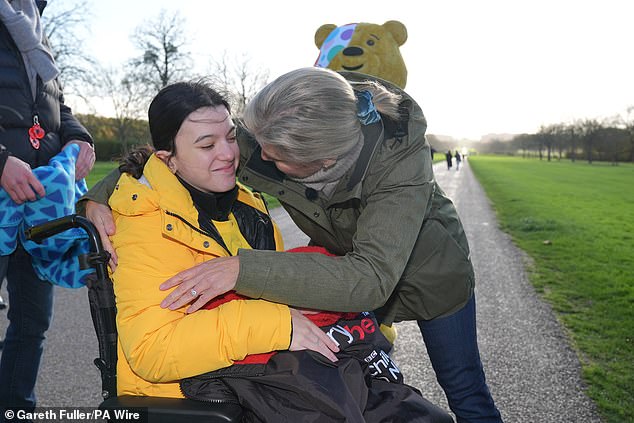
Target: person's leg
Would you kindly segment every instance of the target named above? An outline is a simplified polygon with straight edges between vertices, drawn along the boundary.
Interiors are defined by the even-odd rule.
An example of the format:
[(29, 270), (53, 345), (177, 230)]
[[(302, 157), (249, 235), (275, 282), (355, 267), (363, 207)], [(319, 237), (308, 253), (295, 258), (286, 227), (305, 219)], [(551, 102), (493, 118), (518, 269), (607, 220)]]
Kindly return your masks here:
[(43, 349), (44, 335), (50, 324), (52, 318), (53, 300), (53, 285), (38, 278), (33, 270), (30, 257), (19, 247), (10, 257), (7, 276), (7, 288), (9, 300), (9, 308), (8, 313), (9, 325), (6, 332), (2, 354), (0, 361), (0, 408), (14, 407), (32, 410), (35, 406), (35, 395), (34, 390)]
[(478, 349), (475, 312), (475, 296), (473, 296), (465, 307), (450, 316), (431, 320), (418, 322), (433, 367), (438, 381), (445, 393), (450, 407), (456, 416), (458, 423), (467, 422), (502, 422), (501, 416), (495, 405), (487, 385)]
[[(10, 256), (0, 256), (0, 288), (2, 288), (3, 283), (5, 279), (8, 265), (9, 257)], [(8, 306), (7, 305), (1, 295), (0, 298), (0, 310), (4, 309)]]
[[(8, 265), (9, 256), (0, 256), (0, 288), (2, 288), (3, 283), (5, 279)], [(2, 296), (0, 296), (0, 310), (6, 309), (7, 305)], [(4, 341), (0, 337), (0, 350), (2, 350), (4, 345)]]

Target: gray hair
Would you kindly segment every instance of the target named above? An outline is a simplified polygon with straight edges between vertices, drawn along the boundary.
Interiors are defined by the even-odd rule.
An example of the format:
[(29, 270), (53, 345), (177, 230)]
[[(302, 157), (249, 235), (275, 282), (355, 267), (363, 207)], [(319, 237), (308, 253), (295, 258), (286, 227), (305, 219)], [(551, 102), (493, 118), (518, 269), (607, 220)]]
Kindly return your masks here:
[(339, 74), (328, 69), (315, 67), (305, 67), (286, 73), (264, 87), (246, 106), (243, 116), (245, 126), (255, 137), (259, 143), (274, 147), (292, 161), (298, 163), (304, 163), (340, 157), (352, 149), (362, 138), (361, 126), (357, 114), (355, 90), (366, 90), (372, 93), (374, 102), (378, 111), (392, 118), (398, 118), (399, 95), (391, 92), (382, 85), (369, 81), (350, 83)]

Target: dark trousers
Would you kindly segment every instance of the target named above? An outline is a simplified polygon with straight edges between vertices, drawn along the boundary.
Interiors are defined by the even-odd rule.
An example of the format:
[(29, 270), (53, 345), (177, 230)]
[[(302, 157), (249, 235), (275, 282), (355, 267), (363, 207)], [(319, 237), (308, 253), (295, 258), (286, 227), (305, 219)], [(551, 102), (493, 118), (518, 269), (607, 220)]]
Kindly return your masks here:
[(449, 316), (428, 321), (418, 321), (428, 353), (438, 381), (445, 393), (450, 407), (456, 416), (458, 423), (474, 422), (485, 423), (502, 422), (501, 416), (495, 405), (487, 385), (480, 357), (477, 339), (475, 309), (475, 296), (459, 311)]
[(36, 403), (34, 390), (43, 350), (45, 335), (52, 319), (53, 303), (53, 285), (38, 278), (32, 267), (31, 258), (19, 245), (15, 253), (0, 258), (6, 265), (6, 273), (9, 308), (7, 316), (9, 321), (4, 341), (0, 363), (0, 422), (4, 417), (4, 411), (7, 407), (33, 410)]

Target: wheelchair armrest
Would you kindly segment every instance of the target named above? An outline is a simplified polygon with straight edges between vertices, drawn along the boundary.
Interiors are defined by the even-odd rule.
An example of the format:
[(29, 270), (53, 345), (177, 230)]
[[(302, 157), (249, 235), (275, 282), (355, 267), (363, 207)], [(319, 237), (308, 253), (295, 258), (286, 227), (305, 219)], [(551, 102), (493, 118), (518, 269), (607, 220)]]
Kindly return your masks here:
[(116, 421), (113, 409), (121, 409), (133, 411), (136, 409), (143, 413), (147, 413), (147, 421), (154, 423), (179, 423), (183, 422), (192, 423), (240, 422), (242, 417), (242, 409), (240, 405), (235, 403), (219, 403), (195, 401), (187, 399), (135, 396), (123, 395), (125, 396), (112, 397), (102, 402), (99, 407), (100, 410), (108, 410), (111, 421)]

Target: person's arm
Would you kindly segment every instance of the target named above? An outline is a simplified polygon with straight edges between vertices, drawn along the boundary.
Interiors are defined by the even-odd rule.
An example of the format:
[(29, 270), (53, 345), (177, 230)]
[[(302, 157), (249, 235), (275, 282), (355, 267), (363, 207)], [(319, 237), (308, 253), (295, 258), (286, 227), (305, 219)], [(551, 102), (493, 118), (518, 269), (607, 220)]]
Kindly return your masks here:
[(117, 255), (110, 241), (110, 236), (115, 235), (115, 226), (111, 210), (108, 204), (108, 200), (114, 191), (117, 183), (121, 174), (117, 167), (98, 182), (83, 196), (78, 201), (76, 205), (76, 213), (87, 217), (95, 226), (99, 234), (104, 249), (110, 253), (110, 257), (109, 266), (113, 272), (116, 268), (118, 261)]
[(377, 309), (385, 304), (401, 277), (414, 247), (433, 194), (434, 185), (431, 167), (421, 165), (430, 158), (428, 150), (421, 148), (389, 159), (395, 161), (387, 173), (369, 173), (366, 183), (377, 185), (367, 199), (367, 203), (357, 222), (357, 230), (353, 238), (353, 250), (342, 257), (328, 257), (317, 254), (296, 254), (241, 250), (239, 254), (239, 271), (235, 285), (236, 291), (251, 297), (286, 303), (294, 306), (339, 311), (360, 311)]
[(59, 101), (60, 105), (60, 113), (61, 121), (59, 134), (61, 141), (64, 146), (74, 143), (80, 146), (80, 150), (77, 159), (75, 169), (75, 174), (76, 180), (83, 179), (88, 175), (95, 163), (95, 154), (93, 140), (89, 133), (74, 116), (70, 108), (64, 104), (63, 95), (60, 95)]

